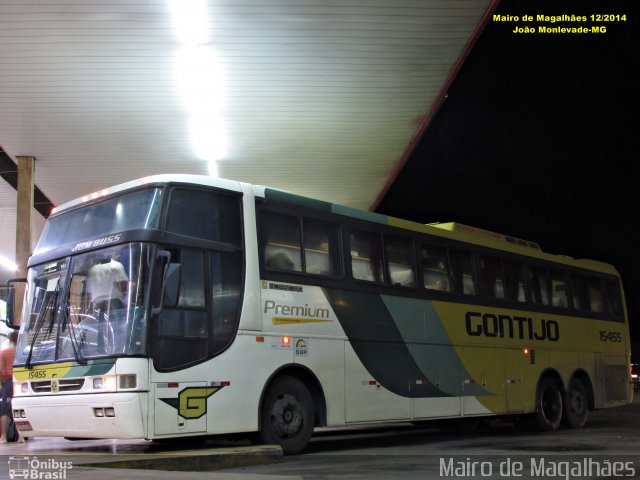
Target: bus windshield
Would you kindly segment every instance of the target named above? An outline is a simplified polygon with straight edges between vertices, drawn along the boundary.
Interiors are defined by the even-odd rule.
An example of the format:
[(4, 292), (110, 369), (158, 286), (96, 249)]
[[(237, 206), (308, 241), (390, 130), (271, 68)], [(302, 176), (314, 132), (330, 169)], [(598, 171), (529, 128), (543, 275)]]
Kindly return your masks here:
[(41, 253), (63, 245), (134, 229), (153, 229), (158, 227), (160, 213), (162, 189), (153, 188), (133, 192), (90, 205), (55, 216), (49, 217), (37, 246), (35, 253)]
[(32, 268), (29, 275), (25, 308), (30, 313), (25, 316), (16, 351), (15, 363), (29, 366), (33, 363), (72, 360), (83, 363), (88, 359), (113, 356), (141, 355), (146, 353), (146, 323), (144, 286), (148, 283), (150, 258), (148, 244), (130, 243), (74, 256)]

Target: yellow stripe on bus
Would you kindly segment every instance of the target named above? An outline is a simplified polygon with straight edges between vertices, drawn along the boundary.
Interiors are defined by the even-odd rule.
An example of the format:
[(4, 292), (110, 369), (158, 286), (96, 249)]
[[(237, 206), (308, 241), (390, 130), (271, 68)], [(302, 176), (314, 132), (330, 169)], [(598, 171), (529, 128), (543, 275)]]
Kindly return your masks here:
[(272, 325), (293, 325), (298, 324), (321, 323), (329, 323), (333, 320), (320, 319), (300, 318), (277, 317), (272, 317)]
[(35, 366), (31, 369), (20, 367), (14, 368), (13, 373), (15, 379), (20, 381), (31, 380), (42, 380), (54, 378), (61, 378), (65, 376), (73, 366), (72, 362), (67, 362), (65, 363), (61, 363), (54, 366), (50, 365), (41, 365)]

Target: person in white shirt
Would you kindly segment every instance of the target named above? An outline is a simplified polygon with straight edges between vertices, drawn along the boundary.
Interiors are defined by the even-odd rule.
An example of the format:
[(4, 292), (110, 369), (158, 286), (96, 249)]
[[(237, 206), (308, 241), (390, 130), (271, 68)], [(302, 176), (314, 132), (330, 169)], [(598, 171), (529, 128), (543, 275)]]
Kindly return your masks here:
[(112, 257), (108, 257), (88, 270), (86, 287), (91, 303), (91, 307), (98, 323), (97, 346), (98, 352), (107, 354), (114, 353), (112, 349), (117, 345), (117, 336), (121, 326), (119, 321), (122, 317), (122, 313), (114, 313), (121, 312), (126, 302), (125, 296), (128, 288), (128, 277), (122, 264)]
[(103, 302), (111, 302), (115, 301), (124, 304), (124, 294), (127, 289), (128, 278), (122, 264), (111, 258), (95, 265), (88, 271), (87, 286), (87, 290), (94, 305)]

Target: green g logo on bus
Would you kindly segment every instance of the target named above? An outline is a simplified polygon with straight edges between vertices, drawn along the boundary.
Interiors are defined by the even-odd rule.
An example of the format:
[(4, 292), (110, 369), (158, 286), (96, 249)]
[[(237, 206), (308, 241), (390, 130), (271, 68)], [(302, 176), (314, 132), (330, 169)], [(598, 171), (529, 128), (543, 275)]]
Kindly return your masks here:
[(207, 399), (219, 390), (222, 387), (187, 387), (179, 393), (178, 398), (162, 399), (161, 400), (177, 409), (180, 416), (186, 419), (197, 419), (202, 417), (207, 411)]

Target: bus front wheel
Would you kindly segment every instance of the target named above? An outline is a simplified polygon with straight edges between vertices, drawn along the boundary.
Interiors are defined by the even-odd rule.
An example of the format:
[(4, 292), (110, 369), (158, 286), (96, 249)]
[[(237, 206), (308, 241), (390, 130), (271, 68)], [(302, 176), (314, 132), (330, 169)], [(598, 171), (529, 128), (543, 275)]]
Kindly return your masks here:
[(576, 378), (570, 380), (569, 387), (564, 398), (564, 410), (562, 419), (562, 423), (567, 427), (578, 429), (583, 427), (586, 423), (588, 415), (588, 394), (583, 382)]
[(286, 375), (274, 380), (266, 392), (262, 406), (260, 436), (261, 441), (266, 444), (280, 444), (285, 455), (301, 453), (307, 445), (312, 435), (315, 423), (315, 419), (312, 396), (304, 383), (294, 377)]

